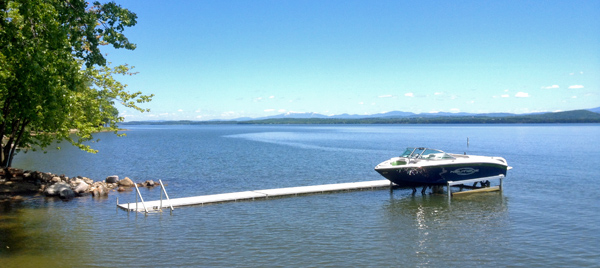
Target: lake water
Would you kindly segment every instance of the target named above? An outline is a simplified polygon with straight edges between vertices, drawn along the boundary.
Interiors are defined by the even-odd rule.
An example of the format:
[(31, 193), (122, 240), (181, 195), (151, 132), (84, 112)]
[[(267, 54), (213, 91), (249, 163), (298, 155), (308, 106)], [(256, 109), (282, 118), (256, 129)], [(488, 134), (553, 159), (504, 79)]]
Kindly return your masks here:
[[(122, 203), (135, 201), (134, 192), (114, 193), (103, 199), (85, 197), (66, 202), (51, 198), (38, 197), (16, 204), (0, 203), (0, 267), (155, 267), (436, 267), (445, 266), (600, 267), (600, 188), (598, 183), (600, 168), (600, 124), (553, 125), (455, 125), (247, 126), (128, 126), (127, 137), (118, 138), (109, 133), (97, 134), (101, 141), (92, 146), (101, 151), (97, 154), (88, 154), (66, 145), (60, 150), (22, 154), (16, 157), (14, 166), (71, 176), (82, 175), (98, 180), (110, 175), (127, 176), (138, 182), (162, 179), (171, 198), (240, 191), (384, 179), (373, 170), (375, 165), (401, 153), (406, 146), (425, 146), (451, 152), (505, 157), (512, 168), (504, 181), (504, 191), (456, 197), (449, 204), (445, 195), (415, 194), (409, 189), (362, 191), (312, 195), (179, 208), (171, 215), (167, 213), (145, 215), (116, 210), (116, 197)], [(146, 200), (157, 200), (160, 195), (158, 188), (142, 191)]]

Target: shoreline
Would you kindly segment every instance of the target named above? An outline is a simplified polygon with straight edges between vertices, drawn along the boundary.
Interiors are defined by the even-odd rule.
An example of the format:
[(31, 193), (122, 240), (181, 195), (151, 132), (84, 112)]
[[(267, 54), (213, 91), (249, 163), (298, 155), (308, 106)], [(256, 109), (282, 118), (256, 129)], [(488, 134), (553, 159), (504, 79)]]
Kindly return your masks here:
[[(83, 197), (87, 196), (98, 197), (108, 196), (109, 192), (116, 192), (129, 191), (134, 186), (134, 182), (127, 177), (120, 180), (118, 176), (114, 175), (98, 181), (82, 176), (69, 177), (45, 172), (25, 170), (14, 168), (8, 168), (4, 169), (0, 169), (0, 202), (24, 201), (26, 197), (36, 197), (40, 195), (47, 197), (59, 198), (66, 201), (70, 200), (77, 197)], [(137, 187), (153, 187), (159, 185), (150, 179), (142, 183), (137, 183)]]

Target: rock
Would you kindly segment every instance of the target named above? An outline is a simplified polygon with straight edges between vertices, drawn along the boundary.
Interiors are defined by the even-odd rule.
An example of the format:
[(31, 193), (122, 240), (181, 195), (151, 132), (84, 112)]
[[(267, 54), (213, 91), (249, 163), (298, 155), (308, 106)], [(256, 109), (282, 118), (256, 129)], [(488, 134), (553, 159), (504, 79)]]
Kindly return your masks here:
[(75, 192), (70, 188), (64, 188), (59, 191), (59, 197), (64, 200), (68, 200), (73, 198), (75, 196)]
[(117, 183), (119, 179), (120, 178), (116, 175), (112, 175), (114, 176), (108, 176), (105, 181), (107, 182), (105, 183)]
[(94, 182), (92, 179), (85, 177), (84, 177), (81, 179), (89, 185), (92, 185)]
[(53, 176), (50, 181), (53, 183), (57, 183), (61, 181), (61, 178), (57, 176)]
[(84, 193), (88, 190), (90, 186), (85, 182), (84, 181), (80, 181), (74, 188), (73, 186), (73, 191), (78, 194), (80, 194)]
[(9, 180), (14, 181), (23, 181), (23, 177), (19, 175), (15, 175)]
[(105, 186), (100, 184), (101, 185), (95, 186), (97, 187), (93, 189), (92, 194), (94, 197), (107, 196), (109, 191)]
[(33, 179), (38, 180), (43, 180), (43, 173), (42, 173), (38, 171), (33, 171), (31, 175)]
[(147, 187), (152, 187), (156, 186), (156, 183), (152, 180), (148, 180), (144, 182), (144, 185)]
[(46, 188), (44, 192), (46, 196), (56, 196), (60, 194), (60, 193), (63, 189), (67, 189), (71, 190), (69, 184), (63, 182), (59, 182), (59, 183), (54, 184), (47, 187)]
[(119, 181), (118, 184), (119, 186), (128, 187), (132, 187), (134, 186), (134, 182), (130, 179), (127, 177), (123, 178), (125, 179)]

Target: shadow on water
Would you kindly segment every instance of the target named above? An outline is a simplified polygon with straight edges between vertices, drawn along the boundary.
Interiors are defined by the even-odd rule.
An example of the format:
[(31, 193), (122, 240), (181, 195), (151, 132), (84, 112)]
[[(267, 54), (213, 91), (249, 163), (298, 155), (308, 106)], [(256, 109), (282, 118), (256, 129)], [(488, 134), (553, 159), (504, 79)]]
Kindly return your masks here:
[(38, 197), (33, 197), (21, 202), (0, 202), (0, 259), (1, 267), (75, 267), (92, 259), (93, 254), (90, 245), (94, 240), (93, 229), (89, 222), (90, 217), (85, 213), (77, 212), (79, 206), (90, 206), (90, 203), (107, 202), (107, 199), (87, 198), (66, 202), (58, 198)]

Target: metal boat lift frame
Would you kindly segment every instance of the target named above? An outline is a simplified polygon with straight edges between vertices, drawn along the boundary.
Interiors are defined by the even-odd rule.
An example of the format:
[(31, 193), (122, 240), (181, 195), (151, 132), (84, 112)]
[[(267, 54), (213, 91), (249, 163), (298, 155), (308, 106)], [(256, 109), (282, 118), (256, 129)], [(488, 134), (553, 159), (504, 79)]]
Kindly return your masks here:
[[(502, 191), (503, 189), (503, 180), (506, 176), (502, 174), (495, 176), (485, 177), (467, 180), (453, 181), (447, 181), (447, 190), (448, 200), (450, 200), (453, 195), (465, 194), (481, 192)], [(492, 187), (484, 187), (478, 188), (471, 190), (455, 192), (453, 193), (451, 188), (452, 186), (468, 184), (469, 183), (475, 183), (479, 182), (481, 183), (495, 179), (499, 179), (499, 185)]]

